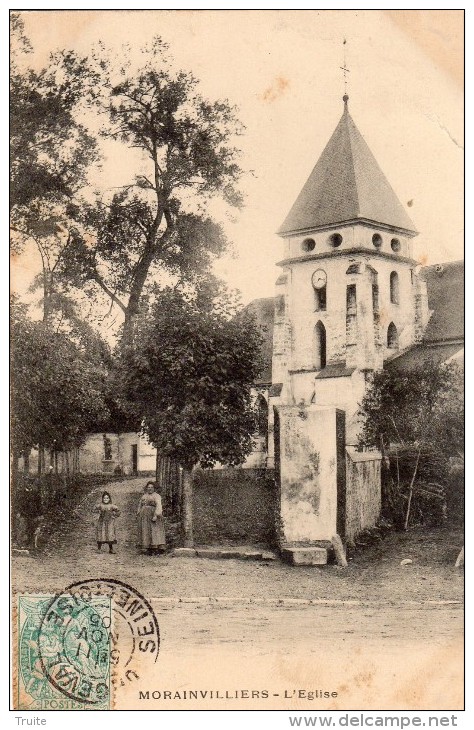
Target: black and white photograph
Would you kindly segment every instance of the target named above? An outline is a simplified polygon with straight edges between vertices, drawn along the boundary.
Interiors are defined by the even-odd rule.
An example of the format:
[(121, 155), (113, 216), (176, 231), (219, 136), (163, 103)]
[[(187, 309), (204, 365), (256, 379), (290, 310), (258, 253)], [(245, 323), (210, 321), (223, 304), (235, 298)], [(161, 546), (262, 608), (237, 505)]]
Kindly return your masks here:
[(10, 10), (10, 324), (11, 708), (25, 718), (51, 711), (231, 711), (253, 710), (335, 714), (333, 725), (352, 725), (349, 712), (409, 713), (431, 727), (426, 710), (453, 727), (464, 706), (464, 10), (122, 10)]

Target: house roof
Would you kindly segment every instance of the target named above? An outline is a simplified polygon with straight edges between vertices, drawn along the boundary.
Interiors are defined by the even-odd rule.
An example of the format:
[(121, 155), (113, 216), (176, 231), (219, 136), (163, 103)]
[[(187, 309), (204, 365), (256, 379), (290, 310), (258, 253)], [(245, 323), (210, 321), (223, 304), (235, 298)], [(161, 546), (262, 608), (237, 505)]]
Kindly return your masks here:
[(256, 322), (262, 334), (262, 346), (261, 350), (262, 362), (263, 367), (259, 377), (256, 381), (256, 384), (271, 383), (272, 377), (273, 332), (274, 320), (274, 305), (275, 301), (273, 297), (262, 298), (251, 301), (244, 309), (255, 316)]
[(310, 229), (324, 228), (329, 225), (359, 220), (370, 221), (406, 231), (410, 233), (416, 233), (413, 223), (404, 209), (350, 115), (345, 100), (344, 112), (337, 126), (314, 168), (278, 232), (281, 236)]
[(428, 308), (433, 311), (423, 336), (423, 342), (432, 343), (464, 338), (464, 261), (457, 261), (422, 268), (422, 274), (426, 281), (428, 293)]

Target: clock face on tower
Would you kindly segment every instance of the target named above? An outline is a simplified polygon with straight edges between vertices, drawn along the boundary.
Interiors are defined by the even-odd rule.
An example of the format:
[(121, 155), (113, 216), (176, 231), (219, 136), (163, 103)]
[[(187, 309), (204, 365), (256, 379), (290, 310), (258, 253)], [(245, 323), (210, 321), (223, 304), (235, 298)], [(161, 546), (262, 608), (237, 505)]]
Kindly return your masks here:
[(311, 279), (313, 287), (317, 290), (321, 289), (325, 286), (327, 281), (327, 277), (326, 272), (322, 269), (317, 269), (313, 274)]

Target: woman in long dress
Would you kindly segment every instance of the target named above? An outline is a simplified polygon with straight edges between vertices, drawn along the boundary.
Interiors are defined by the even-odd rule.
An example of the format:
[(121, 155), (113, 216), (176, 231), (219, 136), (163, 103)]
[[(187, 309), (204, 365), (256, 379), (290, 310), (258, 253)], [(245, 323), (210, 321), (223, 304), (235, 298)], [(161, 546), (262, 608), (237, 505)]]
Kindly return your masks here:
[(139, 530), (139, 538), (142, 552), (150, 555), (165, 551), (166, 545), (161, 497), (155, 490), (156, 486), (154, 482), (148, 482), (145, 487), (144, 493), (140, 500), (137, 513)]
[(115, 519), (120, 515), (120, 511), (116, 505), (112, 503), (110, 492), (104, 491), (102, 495), (101, 502), (96, 505), (93, 510), (98, 516), (96, 525), (97, 547), (100, 552), (103, 544), (108, 544), (110, 553), (114, 554), (113, 545), (117, 543), (115, 528)]

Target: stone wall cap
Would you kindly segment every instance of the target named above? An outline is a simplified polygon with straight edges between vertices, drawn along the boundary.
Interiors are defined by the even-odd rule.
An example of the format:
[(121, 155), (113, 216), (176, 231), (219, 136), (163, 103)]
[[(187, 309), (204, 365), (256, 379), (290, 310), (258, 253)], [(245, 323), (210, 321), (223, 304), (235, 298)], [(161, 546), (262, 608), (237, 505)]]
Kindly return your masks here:
[(349, 377), (353, 374), (356, 369), (355, 367), (346, 367), (345, 364), (338, 364), (332, 365), (330, 364), (325, 368), (319, 371), (315, 378), (320, 379), (324, 379), (344, 377)]
[(382, 455), (379, 451), (363, 452), (352, 451), (346, 450), (346, 454), (350, 457), (353, 462), (381, 461)]

